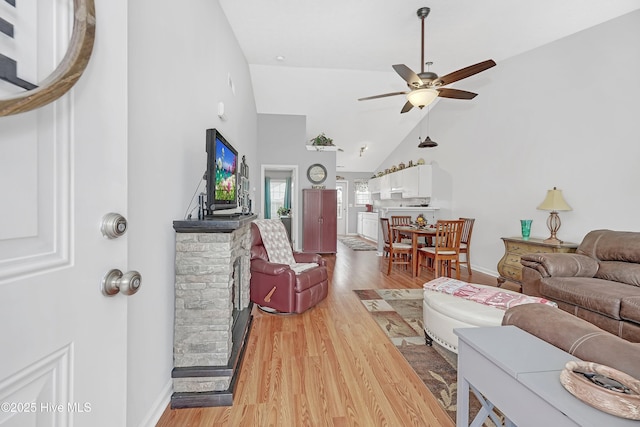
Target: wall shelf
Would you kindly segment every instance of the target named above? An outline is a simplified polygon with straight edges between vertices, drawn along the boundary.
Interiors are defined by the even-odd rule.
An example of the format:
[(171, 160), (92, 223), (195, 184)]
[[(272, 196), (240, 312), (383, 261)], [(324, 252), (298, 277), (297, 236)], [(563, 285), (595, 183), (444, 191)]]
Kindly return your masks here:
[(306, 145), (306, 149), (309, 151), (338, 151), (339, 147), (334, 145), (332, 146), (324, 146), (310, 145)]

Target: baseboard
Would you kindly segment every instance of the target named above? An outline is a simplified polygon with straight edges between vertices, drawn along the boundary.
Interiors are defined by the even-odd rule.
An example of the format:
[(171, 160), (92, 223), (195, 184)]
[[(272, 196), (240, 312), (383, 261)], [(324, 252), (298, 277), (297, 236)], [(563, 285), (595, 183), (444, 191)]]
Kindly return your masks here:
[(150, 410), (147, 415), (144, 419), (139, 425), (139, 427), (155, 427), (158, 422), (166, 409), (170, 402), (172, 391), (172, 379), (169, 380), (162, 389), (158, 397), (151, 406)]
[(499, 275), (498, 275), (497, 271), (487, 269), (478, 267), (471, 264), (471, 267), (472, 271), (476, 271), (496, 278), (497, 279)]

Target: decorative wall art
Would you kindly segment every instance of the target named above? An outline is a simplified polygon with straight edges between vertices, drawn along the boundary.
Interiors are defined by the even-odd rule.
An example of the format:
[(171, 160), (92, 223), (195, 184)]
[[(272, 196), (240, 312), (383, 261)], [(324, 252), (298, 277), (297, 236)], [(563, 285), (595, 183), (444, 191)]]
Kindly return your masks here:
[[(18, 64), (15, 59), (0, 54), (0, 79), (27, 90), (0, 100), (0, 117), (16, 114), (33, 110), (53, 102), (70, 90), (82, 75), (90, 59), (94, 45), (96, 20), (94, 0), (74, 0), (74, 19), (73, 30), (66, 54), (55, 70), (47, 77), (37, 85), (22, 79), (17, 75)], [(14, 29), (12, 23), (0, 17), (1, 26), (0, 31), (13, 40)], [(16, 7), (16, 2), (8, 2), (9, 6)]]

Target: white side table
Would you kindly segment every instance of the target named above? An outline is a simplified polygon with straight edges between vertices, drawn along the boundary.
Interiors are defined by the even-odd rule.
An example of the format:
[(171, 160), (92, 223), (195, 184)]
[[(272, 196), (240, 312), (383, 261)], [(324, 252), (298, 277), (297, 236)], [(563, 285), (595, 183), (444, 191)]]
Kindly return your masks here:
[(483, 409), (470, 425), (481, 426), (493, 404), (501, 410), (513, 424), (523, 427), (530, 426), (595, 426), (638, 426), (638, 422), (610, 415), (587, 405), (569, 393), (560, 383), (559, 376), (567, 361), (578, 359), (563, 351), (514, 326), (500, 326), (496, 327), (462, 328), (453, 330), (459, 339), (458, 369), (457, 427), (469, 426), (469, 397), (470, 385), (484, 396)]

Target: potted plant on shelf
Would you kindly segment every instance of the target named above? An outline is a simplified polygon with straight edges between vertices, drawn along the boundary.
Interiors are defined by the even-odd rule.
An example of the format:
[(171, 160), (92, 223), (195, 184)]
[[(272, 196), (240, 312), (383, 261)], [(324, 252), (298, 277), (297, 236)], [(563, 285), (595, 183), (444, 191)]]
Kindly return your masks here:
[(333, 139), (328, 137), (323, 133), (320, 133), (319, 135), (314, 138), (310, 140), (314, 146), (333, 146)]
[(290, 212), (291, 210), (290, 208), (280, 207), (279, 209), (278, 207), (277, 213), (279, 216), (280, 217), (286, 217), (290, 216)]

